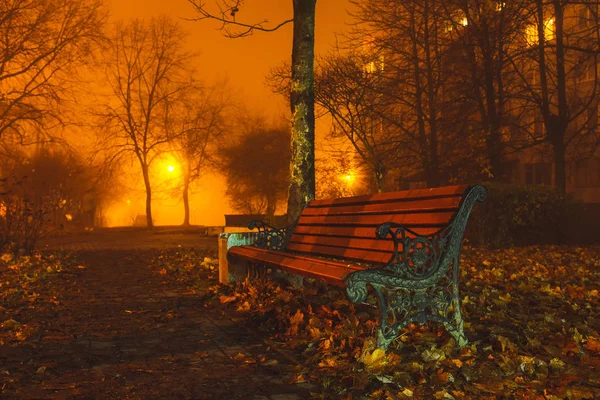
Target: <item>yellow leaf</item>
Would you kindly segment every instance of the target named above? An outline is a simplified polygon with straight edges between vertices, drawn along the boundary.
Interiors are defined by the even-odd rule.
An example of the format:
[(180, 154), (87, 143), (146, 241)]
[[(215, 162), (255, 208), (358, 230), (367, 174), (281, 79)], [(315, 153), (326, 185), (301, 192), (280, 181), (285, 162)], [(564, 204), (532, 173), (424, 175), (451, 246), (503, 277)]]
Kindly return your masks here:
[(8, 330), (12, 330), (19, 327), (21, 324), (18, 322), (12, 319), (10, 319), (3, 322), (2, 325), (3, 328)]
[(167, 274), (167, 270), (164, 268), (162, 268), (159, 272), (160, 275), (165, 275)]
[(385, 350), (378, 348), (371, 353), (367, 353), (363, 358), (363, 363), (368, 370), (373, 370), (380, 369), (386, 365), (387, 361), (385, 355)]
[(577, 328), (574, 328), (573, 338), (578, 349), (581, 354), (585, 353), (584, 352), (581, 346), (583, 339), (582, 335), (578, 332)]

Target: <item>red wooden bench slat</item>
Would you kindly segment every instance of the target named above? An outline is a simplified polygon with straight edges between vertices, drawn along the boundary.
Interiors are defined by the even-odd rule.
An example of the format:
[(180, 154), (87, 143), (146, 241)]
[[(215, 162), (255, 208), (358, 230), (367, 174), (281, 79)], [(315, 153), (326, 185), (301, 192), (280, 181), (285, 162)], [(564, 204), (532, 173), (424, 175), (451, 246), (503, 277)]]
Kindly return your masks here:
[(292, 273), (312, 278), (323, 280), (329, 283), (340, 287), (344, 287), (344, 277), (348, 274), (352, 272), (365, 269), (359, 266), (335, 262), (328, 260), (320, 260), (312, 258), (308, 258), (293, 254), (261, 249), (249, 246), (236, 246), (231, 248), (228, 252), (230, 256), (237, 257), (248, 260), (252, 262), (260, 262), (266, 265), (279, 268)]
[(389, 252), (393, 252), (393, 244), (392, 240), (381, 240), (373, 238), (365, 239), (366, 238), (346, 237), (325, 236), (305, 235), (295, 234), (289, 243), (302, 244), (314, 244), (346, 248), (363, 249), (369, 249)]
[[(295, 228), (294, 232), (295, 234), (323, 236), (340, 236), (362, 238), (371, 239), (375, 238), (376, 226), (368, 227), (338, 226), (320, 226), (300, 225)], [(428, 228), (419, 228), (417, 227), (413, 228), (408, 226), (420, 235), (427, 235), (435, 233), (440, 229), (438, 227)], [(412, 237), (414, 235), (408, 235)]]
[(352, 249), (312, 244), (301, 244), (290, 242), (287, 247), (287, 250), (302, 253), (310, 253), (324, 256), (328, 256), (347, 259), (359, 260), (377, 264), (386, 263), (391, 259), (391, 252), (387, 252), (364, 249)]
[(434, 197), (447, 197), (452, 195), (456, 195), (460, 198), (468, 186), (469, 185), (456, 185), (454, 186), (448, 186), (437, 188), (411, 190), (396, 192), (381, 193), (370, 195), (331, 199), (315, 200), (309, 202), (309, 207), (318, 207), (345, 204), (349, 205), (353, 204), (370, 203), (382, 201), (386, 201), (404, 199), (424, 199)]
[(303, 210), (302, 215), (318, 215), (359, 214), (379, 212), (392, 212), (396, 213), (417, 212), (421, 212), (432, 211), (440, 209), (444, 209), (456, 211), (460, 202), (461, 197), (447, 197), (438, 199), (430, 199), (419, 201), (400, 201), (380, 203), (374, 203), (354, 205), (346, 205), (342, 204), (325, 207), (308, 207)]
[(327, 215), (317, 216), (301, 215), (298, 225), (309, 225), (313, 224), (324, 225), (359, 225), (376, 226), (388, 222), (393, 222), (404, 225), (432, 226), (445, 226), (450, 221), (454, 214), (453, 212), (431, 212), (427, 213), (395, 214), (357, 215)]

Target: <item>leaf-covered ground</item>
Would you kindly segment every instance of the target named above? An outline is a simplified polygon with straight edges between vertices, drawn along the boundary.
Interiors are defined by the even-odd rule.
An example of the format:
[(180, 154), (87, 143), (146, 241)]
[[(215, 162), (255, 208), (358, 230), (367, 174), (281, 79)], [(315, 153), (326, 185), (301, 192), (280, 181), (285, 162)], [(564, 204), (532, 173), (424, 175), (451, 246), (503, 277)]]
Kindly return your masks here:
[(295, 376), (295, 380), (318, 382), (326, 392), (314, 397), (360, 398), (364, 396), (391, 399), (413, 398), (426, 399), (491, 399), (504, 398), (547, 399), (600, 399), (600, 297), (600, 247), (583, 247), (538, 246), (496, 251), (467, 247), (462, 251), (461, 292), (466, 332), (471, 345), (457, 352), (454, 342), (440, 325), (409, 326), (387, 354), (375, 348), (376, 314), (374, 310), (355, 307), (347, 301), (342, 291), (318, 284), (295, 289), (281, 282), (253, 281), (233, 286), (214, 286), (208, 299), (212, 307), (224, 307), (248, 318), (248, 323), (301, 360), (302, 367)]
[(600, 337), (599, 333), (600, 247), (567, 247), (545, 246), (496, 251), (467, 247), (463, 250), (461, 292), (469, 346), (459, 352), (447, 332), (435, 324), (408, 327), (387, 354), (375, 349), (376, 308), (356, 307), (347, 301), (343, 291), (317, 283), (296, 290), (284, 281), (254, 281), (230, 286), (216, 284), (215, 252), (202, 249), (91, 250), (76, 252), (46, 252), (38, 256), (15, 259), (4, 254), (0, 259), (0, 399), (53, 399), (248, 398), (275, 399), (277, 393), (289, 393), (288, 398), (377, 399), (591, 399), (600, 398)]
[(0, 400), (50, 399), (140, 399), (249, 399), (284, 394), (306, 399), (312, 386), (291, 384), (292, 372), (284, 359), (238, 321), (209, 308), (201, 299), (208, 286), (216, 282), (216, 252), (205, 249), (146, 249), (88, 250), (65, 253), (44, 253), (38, 256), (14, 259), (6, 254), (0, 261)]

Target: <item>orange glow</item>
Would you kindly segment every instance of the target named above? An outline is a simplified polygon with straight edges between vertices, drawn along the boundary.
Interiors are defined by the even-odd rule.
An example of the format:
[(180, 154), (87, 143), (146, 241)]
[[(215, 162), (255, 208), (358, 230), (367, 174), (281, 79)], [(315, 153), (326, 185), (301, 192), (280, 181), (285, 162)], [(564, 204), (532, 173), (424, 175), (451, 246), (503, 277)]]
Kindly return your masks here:
[[(273, 93), (263, 82), (271, 69), (290, 57), (293, 29), (290, 23), (273, 34), (258, 34), (245, 38), (233, 40), (225, 37), (219, 29), (220, 24), (213, 21), (185, 22), (184, 27), (192, 35), (186, 42), (186, 49), (199, 55), (194, 61), (196, 67), (203, 72), (197, 76), (209, 86), (225, 80), (231, 92), (240, 93), (240, 102), (267, 115), (280, 115), (289, 112), (289, 105), (283, 97)], [(184, 168), (171, 154), (165, 154), (158, 157), (151, 165), (151, 179), (153, 187), (152, 210), (155, 225), (172, 225), (181, 224), (183, 220), (183, 206), (177, 189), (181, 184)], [(224, 225), (224, 214), (234, 213), (225, 197), (226, 186), (223, 177), (215, 173), (208, 172), (190, 190), (191, 224)], [(101, 212), (108, 226), (131, 226), (136, 216), (145, 214), (145, 196), (142, 176), (137, 167), (124, 171), (126, 186), (114, 201)], [(187, 1), (141, 0), (107, 0), (106, 3), (110, 9), (112, 22), (137, 18), (146, 19), (153, 16), (168, 15), (175, 18), (193, 18), (197, 15)], [(336, 35), (347, 28), (350, 19), (345, 10), (353, 7), (348, 0), (327, 0), (317, 5), (317, 21), (315, 50), (317, 54), (326, 54), (337, 41)], [(293, 1), (264, 0), (245, 3), (238, 16), (246, 22), (256, 22), (269, 19), (269, 27), (292, 16)], [(324, 118), (317, 120), (317, 142), (329, 131), (330, 121)], [(345, 186), (350, 184), (343, 175), (339, 178)], [(211, 7), (218, 2), (210, 0)]]

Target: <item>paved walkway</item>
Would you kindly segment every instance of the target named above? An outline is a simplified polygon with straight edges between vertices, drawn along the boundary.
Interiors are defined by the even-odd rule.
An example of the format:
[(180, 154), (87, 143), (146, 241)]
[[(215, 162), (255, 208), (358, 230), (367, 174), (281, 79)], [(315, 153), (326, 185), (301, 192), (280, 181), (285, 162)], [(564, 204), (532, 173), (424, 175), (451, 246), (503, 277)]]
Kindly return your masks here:
[(205, 307), (199, 295), (191, 292), (181, 283), (163, 277), (145, 263), (143, 250), (91, 250), (78, 250), (82, 266), (63, 271), (40, 295), (55, 302), (45, 301), (15, 317), (21, 322), (37, 326), (36, 334), (18, 347), (0, 346), (0, 363), (7, 376), (0, 377), (1, 399), (251, 399), (288, 400), (310, 398), (310, 391), (319, 391), (311, 384), (290, 384), (296, 367), (292, 360), (268, 347), (261, 339), (238, 322)]

